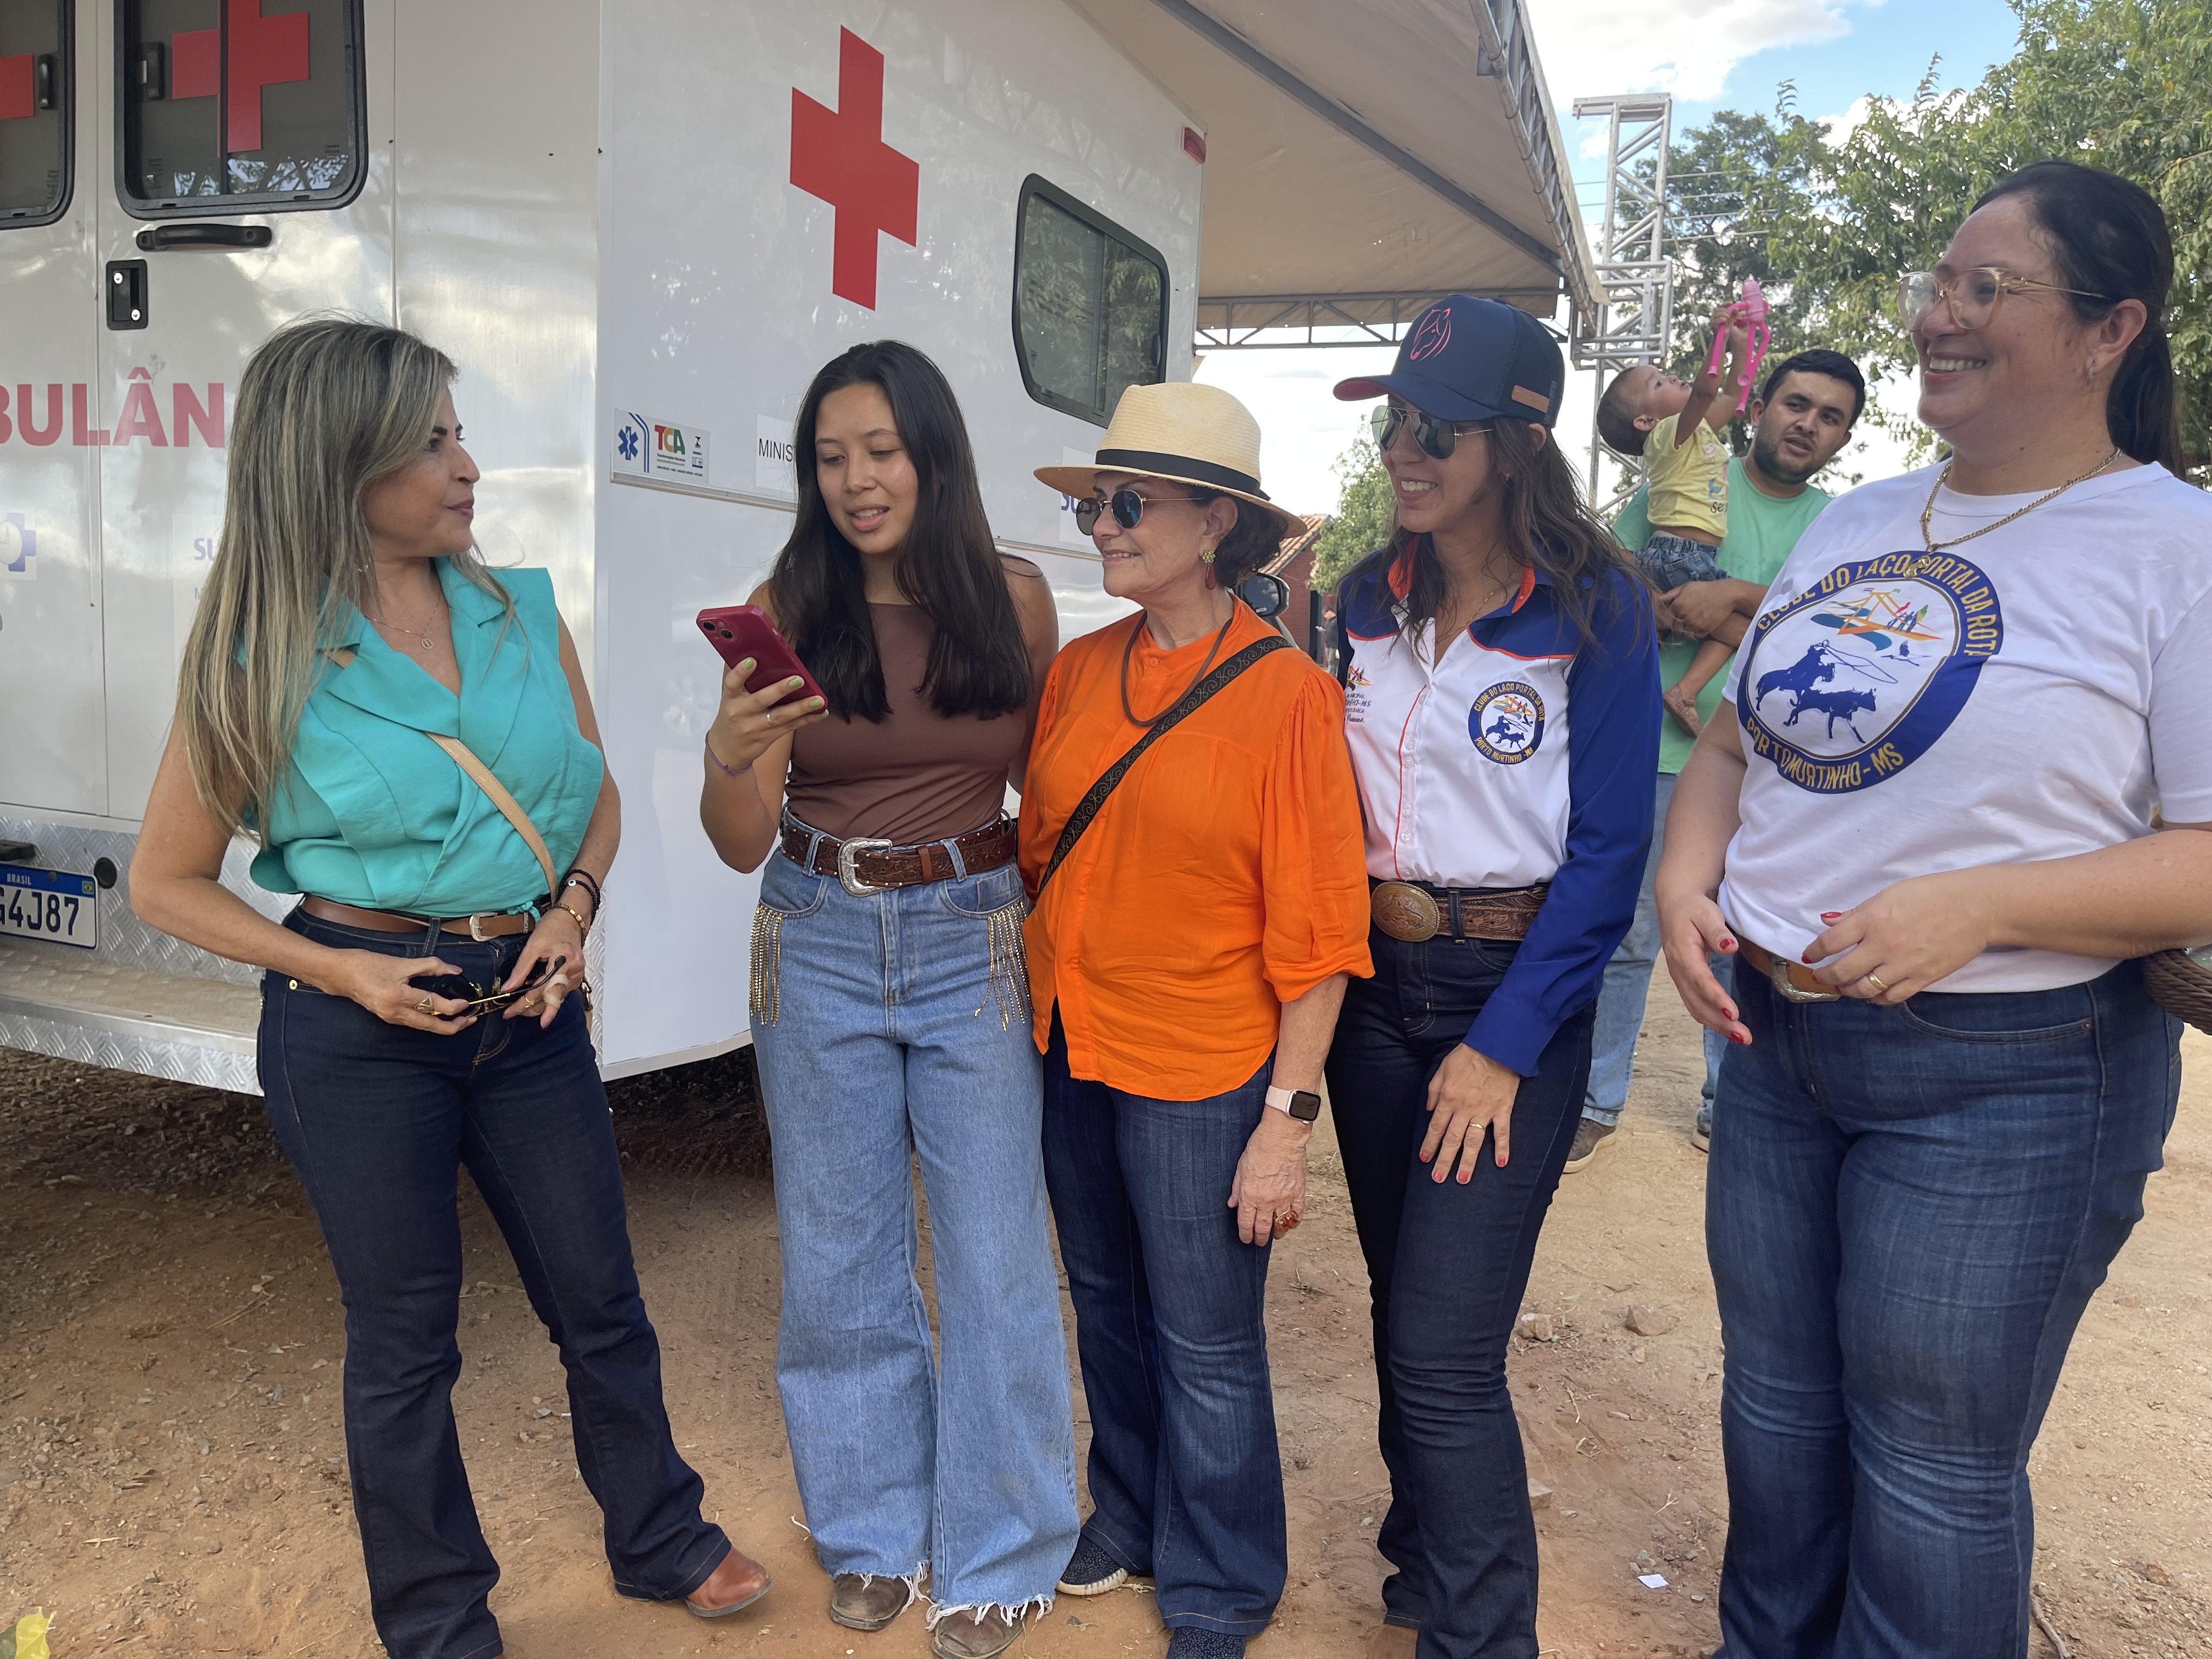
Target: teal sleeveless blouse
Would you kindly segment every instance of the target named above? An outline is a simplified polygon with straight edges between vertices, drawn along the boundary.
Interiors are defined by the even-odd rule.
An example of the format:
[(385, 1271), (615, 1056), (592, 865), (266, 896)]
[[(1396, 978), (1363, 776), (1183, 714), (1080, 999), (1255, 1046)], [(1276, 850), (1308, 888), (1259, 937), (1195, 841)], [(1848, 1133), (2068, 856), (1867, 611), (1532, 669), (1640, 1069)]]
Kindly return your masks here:
[(308, 893), (351, 905), (444, 918), (527, 908), (546, 889), (542, 869), (523, 838), (426, 732), (458, 736), (509, 790), (543, 836), (560, 872), (574, 859), (602, 785), (604, 757), (582, 734), (560, 657), (558, 618), (548, 571), (515, 568), (497, 574), (515, 604), (516, 619), (440, 558), (437, 571), (450, 609), (462, 690), (457, 698), (408, 656), (390, 647), (356, 610), (340, 643), (357, 652), (349, 667), (327, 663), (302, 712), (286, 786), (272, 805), (252, 877), (264, 890)]

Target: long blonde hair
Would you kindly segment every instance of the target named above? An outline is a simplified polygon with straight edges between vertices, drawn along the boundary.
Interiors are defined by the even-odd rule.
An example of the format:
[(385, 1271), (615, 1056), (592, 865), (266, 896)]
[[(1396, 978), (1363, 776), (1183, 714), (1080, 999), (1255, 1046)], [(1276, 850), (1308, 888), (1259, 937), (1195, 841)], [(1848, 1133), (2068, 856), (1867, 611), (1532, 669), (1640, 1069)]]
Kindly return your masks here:
[[(298, 722), (323, 660), (354, 611), (374, 607), (375, 581), (363, 492), (420, 454), (457, 368), (443, 353), (404, 331), (349, 318), (310, 318), (273, 333), (246, 366), (229, 436), (225, 508), (219, 544), (183, 653), (176, 715), (196, 792), (203, 805), (230, 835), (265, 827), (270, 805), (287, 775)], [(470, 583), (498, 598), (513, 620), (512, 601), (472, 549), (447, 559)]]

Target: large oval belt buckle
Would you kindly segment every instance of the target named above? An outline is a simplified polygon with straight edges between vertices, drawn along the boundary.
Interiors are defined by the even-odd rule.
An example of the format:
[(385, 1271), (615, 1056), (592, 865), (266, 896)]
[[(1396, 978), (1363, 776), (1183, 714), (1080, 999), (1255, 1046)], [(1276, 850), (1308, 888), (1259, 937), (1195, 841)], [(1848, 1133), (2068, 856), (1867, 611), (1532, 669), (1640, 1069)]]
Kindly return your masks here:
[(1422, 888), (1405, 882), (1393, 881), (1378, 884), (1370, 893), (1370, 913), (1375, 924), (1390, 937), (1407, 942), (1422, 942), (1435, 937), (1443, 928), (1443, 913), (1437, 899)]

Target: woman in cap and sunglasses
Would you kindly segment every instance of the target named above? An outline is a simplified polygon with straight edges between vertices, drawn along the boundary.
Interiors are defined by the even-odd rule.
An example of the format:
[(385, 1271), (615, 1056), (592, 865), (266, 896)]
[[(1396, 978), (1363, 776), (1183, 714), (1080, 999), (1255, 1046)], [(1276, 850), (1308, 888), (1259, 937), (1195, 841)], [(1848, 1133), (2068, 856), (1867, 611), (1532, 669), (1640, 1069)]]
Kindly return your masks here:
[[(2039, 162), (2002, 179), (1975, 204), (1935, 270), (1906, 276), (1899, 297), (1922, 368), (1920, 416), (1951, 447), (1947, 462), (1838, 498), (1798, 543), (1745, 643), (1736, 700), (1709, 724), (1677, 787), (1656, 890), (1669, 968), (1692, 1013), (1735, 1042), (1718, 1078), (1706, 1228), (1727, 1350), (1723, 1418), (1731, 1520), (1718, 1599), (1724, 1651), (2014, 1659), (2028, 1650), (2033, 1522), (2026, 1464), (2076, 1323), (2135, 1222), (2177, 1105), (2179, 1024), (2151, 1001), (2137, 957), (2212, 936), (2212, 501), (2183, 482), (2164, 313), (2173, 253), (2162, 211), (2136, 184), (2070, 162)], [(1729, 996), (1706, 968), (1706, 951), (1741, 953)]]
[[(500, 1577), (471, 1501), (450, 1396), (462, 1359), (454, 1339), (464, 1259), (455, 1208), (458, 1170), (469, 1169), (567, 1370), (578, 1468), (604, 1513), (605, 1545), (619, 1593), (725, 1616), (757, 1599), (769, 1578), (699, 1512), (704, 1487), (674, 1446), (662, 1396), (658, 1341), (639, 1297), (615, 1142), (580, 997), (584, 937), (619, 838), (619, 813), (576, 653), (544, 569), (487, 570), (472, 538), (476, 481), (449, 392), (455, 365), (417, 337), (368, 323), (331, 319), (283, 329), (252, 355), (240, 385), (221, 544), (185, 650), (176, 720), (153, 787), (131, 877), (133, 907), (150, 924), (214, 953), (265, 968), (258, 1062), (270, 1124), (315, 1210), (345, 1302), (344, 1431), (374, 1624), (392, 1659), (479, 1659), (501, 1649), (487, 1595)], [(226, 847), (244, 829), (262, 843), (252, 874), (262, 889), (306, 895), (279, 925), (221, 884)]]
[(1559, 346), (1533, 317), (1497, 302), (1454, 295), (1419, 318), (1390, 374), (1340, 384), (1340, 398), (1387, 397), (1376, 435), (1396, 494), (1397, 530), (1340, 588), (1340, 673), (1348, 685), (1346, 728), (1364, 811), (1376, 975), (1349, 991), (1327, 1066), (1336, 1126), (1372, 1295), (1381, 1446), (1393, 1492), (1377, 1546), (1393, 1567), (1370, 1653), (1447, 1659), (1535, 1655), (1537, 1546), (1504, 1358), (1539, 1232), (1579, 1121), (1601, 974), (1632, 919), (1649, 838), (1661, 709), (1652, 608), (1632, 565), (1586, 507), (1550, 433), (1565, 376)]
[(1152, 1574), (1173, 1659), (1234, 1659), (1271, 1619), (1286, 1575), (1285, 1507), (1267, 1365), (1263, 1301), (1271, 1240), (1298, 1224), (1322, 1058), (1347, 976), (1368, 972), (1358, 820), (1336, 684), (1235, 596), (1237, 583), (1273, 556), (1291, 521), (1259, 489), (1257, 422), (1231, 395), (1209, 386), (1165, 383), (1127, 390), (1092, 465), (1041, 468), (1039, 479), (1071, 495), (1103, 558), (1104, 590), (1141, 611), (1066, 647), (1046, 679), (1021, 815), (1022, 868), (1036, 900), (1027, 929), (1037, 1044), (1045, 1053), (1044, 1154), (1092, 1430), (1088, 1476), (1093, 1508), (1060, 1587), (1078, 1596), (1104, 1593), (1131, 1574)]

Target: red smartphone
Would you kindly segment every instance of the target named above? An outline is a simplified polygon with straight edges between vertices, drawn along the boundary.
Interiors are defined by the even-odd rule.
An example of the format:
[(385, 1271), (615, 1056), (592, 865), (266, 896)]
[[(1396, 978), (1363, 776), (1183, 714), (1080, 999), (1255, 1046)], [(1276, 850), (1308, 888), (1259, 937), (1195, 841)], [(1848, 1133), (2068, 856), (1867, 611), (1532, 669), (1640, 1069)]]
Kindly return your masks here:
[(703, 609), (698, 615), (696, 623), (728, 667), (750, 657), (757, 665), (746, 683), (746, 690), (755, 693), (797, 675), (804, 682), (803, 689), (784, 702), (824, 695), (763, 610), (750, 605)]

